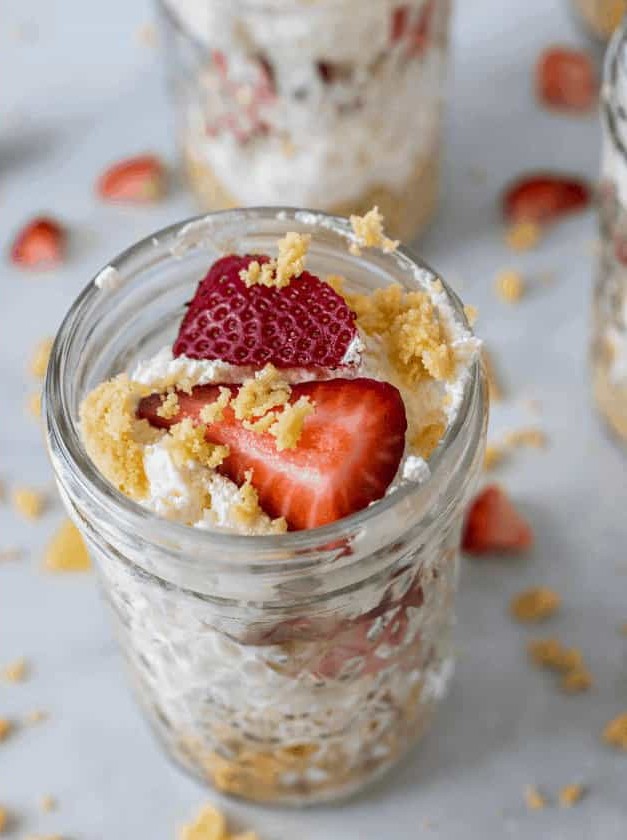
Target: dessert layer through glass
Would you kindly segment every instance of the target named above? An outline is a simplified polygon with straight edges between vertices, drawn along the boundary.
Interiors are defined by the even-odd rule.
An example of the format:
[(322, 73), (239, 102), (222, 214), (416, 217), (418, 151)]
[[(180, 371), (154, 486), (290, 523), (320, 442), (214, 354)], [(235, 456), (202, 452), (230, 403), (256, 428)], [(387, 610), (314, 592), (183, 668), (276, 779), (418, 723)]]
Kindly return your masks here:
[[(341, 274), (363, 289), (398, 282), (410, 290), (432, 273), (406, 253), (351, 255), (345, 246), (351, 230), (346, 222), (317, 214), (266, 210), (217, 214), (160, 232), (119, 257), (83, 293), (64, 322), (54, 348), (45, 392), (49, 447), (62, 496), (94, 555), (138, 697), (169, 753), (198, 776), (231, 794), (267, 801), (302, 803), (348, 795), (388, 768), (426, 730), (452, 670), (451, 631), (461, 519), (482, 460), (486, 414), (483, 376), (477, 362), (472, 366), (456, 417), (429, 462), (429, 480), (407, 483), (365, 510), (322, 528), (272, 536), (252, 537), (202, 531), (162, 519), (115, 491), (92, 464), (81, 444), (78, 427), (78, 404), (97, 383), (151, 355), (175, 329), (185, 302), (208, 264), (225, 251), (267, 253), (285, 231), (311, 232), (310, 271)], [(457, 318), (465, 320), (459, 302), (445, 290)]]
[(252, 0), (161, 0), (160, 7), (180, 147), (191, 185), (205, 209), (253, 205), (285, 205), (314, 207), (341, 215), (362, 214), (375, 204), (381, 209), (392, 235), (408, 241), (423, 228), (434, 212), (438, 196), (442, 114), (450, 11), (450, 0), (413, 0), (402, 4), (388, 0), (371, 0), (366, 4), (350, 0), (334, 0), (269, 2)]

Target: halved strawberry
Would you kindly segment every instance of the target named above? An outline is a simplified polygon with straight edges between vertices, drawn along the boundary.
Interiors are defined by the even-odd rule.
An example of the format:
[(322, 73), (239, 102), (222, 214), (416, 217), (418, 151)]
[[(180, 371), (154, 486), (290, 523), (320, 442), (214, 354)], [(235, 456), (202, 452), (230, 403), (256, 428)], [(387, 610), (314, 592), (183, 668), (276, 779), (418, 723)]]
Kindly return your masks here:
[(239, 275), (254, 259), (265, 264), (269, 257), (249, 255), (245, 256), (230, 255), (217, 260), (200, 284), (181, 325), (173, 350), (175, 356), (183, 355), (197, 359), (216, 359), (242, 366), (246, 365), (260, 368), (269, 362), (279, 368), (294, 367), (314, 367), (335, 368), (340, 366), (350, 343), (356, 335), (355, 316), (346, 303), (329, 285), (307, 271), (284, 288), (268, 287), (258, 284), (247, 287)]
[(499, 485), (489, 485), (474, 499), (467, 514), (462, 542), (463, 550), (472, 554), (481, 554), (493, 552), (519, 552), (529, 548), (533, 543), (534, 538), (532, 529), (515, 508), (504, 490)]
[(97, 181), (96, 188), (98, 195), (104, 200), (114, 202), (147, 203), (155, 201), (162, 197), (165, 192), (166, 170), (164, 165), (160, 159), (154, 155), (146, 154), (121, 160), (108, 167), (101, 175)]
[(11, 259), (15, 264), (30, 268), (51, 268), (61, 263), (64, 257), (67, 235), (62, 225), (51, 217), (41, 216), (33, 219), (20, 230), (12, 245), (10, 253)]
[(536, 93), (541, 102), (549, 106), (577, 112), (588, 112), (596, 102), (598, 89), (596, 70), (592, 57), (586, 51), (560, 46), (553, 46), (541, 52), (536, 67)]
[(569, 214), (584, 210), (591, 204), (592, 192), (588, 184), (581, 179), (541, 173), (534, 173), (520, 178), (507, 187), (502, 198), (503, 213), (507, 221), (514, 223), (525, 221), (540, 223), (549, 223)]
[(409, 8), (407, 4), (402, 4), (404, 5), (397, 6), (392, 10), (391, 23), (391, 29), (390, 38), (392, 43), (398, 43), (406, 34), (408, 30), (409, 14)]
[[(294, 449), (277, 452), (275, 439), (269, 434), (259, 434), (246, 429), (230, 408), (225, 409), (223, 420), (208, 425), (206, 436), (212, 442), (229, 445), (230, 453), (219, 470), (240, 485), (245, 481), (246, 472), (252, 469), (252, 483), (258, 493), (261, 506), (272, 517), (284, 516), (290, 529), (299, 530), (328, 524), (362, 509), (383, 496), (396, 473), (404, 450), (406, 423), (404, 404), (398, 390), (388, 383), (367, 379), (334, 379), (325, 381), (303, 383), (292, 386), (291, 401), (307, 395), (314, 404), (314, 412), (306, 418), (298, 444)], [(140, 401), (138, 415), (157, 427), (166, 428), (186, 417), (196, 420), (204, 406), (215, 401), (219, 392), (217, 386), (196, 386), (189, 395), (178, 391), (179, 413), (168, 420), (156, 414), (162, 400), (157, 393)]]

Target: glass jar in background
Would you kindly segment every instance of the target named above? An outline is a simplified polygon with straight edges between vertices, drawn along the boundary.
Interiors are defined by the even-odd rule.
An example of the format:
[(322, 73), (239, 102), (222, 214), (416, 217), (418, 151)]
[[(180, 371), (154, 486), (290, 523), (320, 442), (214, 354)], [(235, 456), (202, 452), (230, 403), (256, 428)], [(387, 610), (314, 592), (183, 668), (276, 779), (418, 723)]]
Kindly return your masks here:
[(602, 176), (599, 188), (599, 203), (601, 247), (594, 298), (592, 360), (594, 391), (599, 408), (613, 430), (627, 442), (627, 26), (623, 25), (614, 35), (606, 55), (602, 93), (601, 114), (603, 135)]
[(165, 49), (176, 112), (178, 140), (190, 184), (205, 209), (282, 205), (320, 209), (339, 215), (362, 214), (377, 204), (385, 218), (390, 234), (408, 242), (428, 223), (438, 203), (442, 102), (445, 77), (450, 0), (317, 0), (159, 0)]
[(627, 0), (571, 0), (576, 12), (588, 31), (595, 37), (606, 42), (618, 27), (627, 10)]
[[(317, 214), (267, 210), (227, 211), (157, 233), (114, 260), (116, 284), (89, 284), (67, 315), (54, 344), (45, 390), (48, 445), (62, 498), (90, 547), (138, 698), (168, 753), (191, 772), (222, 791), (249, 799), (300, 804), (349, 795), (393, 765), (427, 730), (453, 667), (451, 638), (462, 516), (482, 464), (486, 427), (485, 383), (479, 362), (467, 378), (458, 415), (429, 463), (432, 476), (425, 483), (404, 485), (371, 507), (323, 528), (266, 537), (249, 537), (195, 529), (162, 519), (113, 490), (89, 459), (80, 440), (77, 417), (81, 400), (98, 383), (151, 354), (173, 335), (198, 279), (225, 247), (245, 253), (267, 252), (286, 230), (313, 234), (308, 256), (310, 270), (319, 274), (340, 273), (361, 292), (395, 281), (412, 290), (434, 275), (406, 253), (354, 255), (347, 250), (348, 222)], [(460, 302), (446, 289), (457, 319), (465, 319)]]

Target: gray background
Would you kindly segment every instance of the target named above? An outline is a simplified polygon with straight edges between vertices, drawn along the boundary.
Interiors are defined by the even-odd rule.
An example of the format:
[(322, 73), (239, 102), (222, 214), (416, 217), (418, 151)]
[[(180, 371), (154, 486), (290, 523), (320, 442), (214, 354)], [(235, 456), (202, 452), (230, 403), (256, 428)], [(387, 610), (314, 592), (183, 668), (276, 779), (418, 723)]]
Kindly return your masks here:
[[(526, 168), (556, 168), (596, 176), (599, 138), (596, 118), (564, 118), (540, 111), (532, 97), (531, 67), (538, 50), (551, 41), (583, 42), (562, 0), (459, 0), (454, 33), (454, 60), (442, 210), (419, 249), (481, 313), (478, 329), (496, 354), (511, 400), (493, 412), (493, 430), (537, 421), (551, 439), (546, 453), (522, 452), (497, 473), (535, 524), (538, 545), (527, 558), (504, 562), (464, 563), (461, 583), (458, 673), (434, 730), (420, 749), (376, 788), (348, 805), (298, 812), (271, 810), (222, 801), (230, 815), (268, 840), (378, 840), (382, 837), (499, 838), (623, 838), (627, 836), (627, 757), (599, 743), (604, 721), (627, 708), (627, 641), (617, 630), (627, 620), (626, 491), (624, 455), (606, 436), (591, 407), (586, 368), (587, 337), (595, 226), (592, 213), (552, 229), (540, 250), (517, 257), (503, 246), (495, 197), (505, 181)], [(3, 262), (0, 282), (1, 474), (7, 483), (49, 484), (50, 477), (37, 424), (24, 414), (24, 400), (32, 388), (26, 363), (35, 341), (54, 330), (75, 294), (108, 259), (140, 236), (194, 212), (192, 201), (181, 188), (155, 208), (127, 209), (102, 205), (93, 196), (92, 183), (105, 163), (130, 153), (153, 148), (174, 162), (171, 121), (155, 50), (140, 43), (137, 32), (152, 17), (148, 0), (96, 2), (81, 0), (8, 0), (3, 4), (0, 49), (2, 80), (0, 131), (0, 246), (4, 252), (19, 224), (41, 209), (59, 215), (72, 229), (71, 257), (58, 272), (29, 276)], [(49, 722), (21, 732), (0, 746), (0, 801), (24, 816), (22, 834), (58, 831), (75, 840), (173, 839), (175, 827), (190, 816), (209, 795), (163, 759), (130, 697), (93, 577), (49, 578), (37, 570), (43, 545), (62, 513), (57, 506), (35, 525), (18, 520), (7, 506), (0, 506), (1, 543), (26, 547), (26, 559), (0, 568), (0, 664), (24, 654), (34, 663), (33, 677), (24, 685), (0, 685), (0, 714), (17, 717), (38, 706), (51, 712)], [(539, 583), (553, 586), (563, 595), (564, 609), (546, 630), (583, 649), (596, 679), (594, 691), (576, 698), (560, 695), (551, 676), (529, 668), (524, 643), (532, 632), (508, 620), (507, 599), (523, 587)], [(523, 803), (523, 786), (535, 782), (551, 792), (572, 781), (590, 785), (589, 796), (574, 809), (528, 813)], [(521, 305), (509, 308), (493, 295), (494, 272), (511, 264), (531, 274), (550, 272), (554, 282), (535, 281)], [(48, 791), (60, 799), (57, 814), (38, 814), (37, 799)], [(525, 405), (531, 398), (541, 405), (538, 418)], [(483, 184), (475, 169), (488, 172)]]

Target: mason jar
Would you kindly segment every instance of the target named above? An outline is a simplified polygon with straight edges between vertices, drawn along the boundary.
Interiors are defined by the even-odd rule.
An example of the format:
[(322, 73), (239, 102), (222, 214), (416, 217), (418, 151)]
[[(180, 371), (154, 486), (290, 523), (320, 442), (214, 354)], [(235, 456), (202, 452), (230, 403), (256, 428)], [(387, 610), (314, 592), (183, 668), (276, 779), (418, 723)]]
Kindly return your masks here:
[[(351, 254), (346, 247), (350, 229), (346, 220), (309, 212), (250, 209), (217, 213), (163, 230), (126, 251), (85, 288), (64, 320), (54, 344), (44, 391), (48, 446), (62, 499), (90, 548), (138, 700), (168, 753), (189, 771), (224, 792), (255, 800), (300, 804), (342, 797), (362, 787), (394, 764), (427, 730), (453, 670), (452, 628), (462, 516), (482, 463), (486, 429), (486, 390), (480, 363), (471, 367), (456, 417), (429, 463), (430, 479), (402, 486), (364, 510), (321, 528), (256, 538), (197, 529), (163, 519), (117, 492), (93, 465), (81, 441), (77, 417), (81, 400), (100, 382), (148, 357), (174, 334), (199, 277), (224, 250), (266, 254), (286, 231), (311, 233), (308, 269), (320, 275), (340, 273), (361, 292), (396, 281), (411, 291), (435, 276), (408, 252)], [(446, 288), (456, 318), (466, 324), (460, 301)]]
[(594, 391), (598, 407), (614, 432), (627, 442), (627, 26), (623, 25), (615, 34), (608, 49), (605, 65), (601, 108), (602, 130), (602, 171), (599, 189), (599, 212), (601, 245), (593, 305), (593, 325), (592, 364)]
[(607, 41), (618, 27), (627, 9), (627, 0), (570, 0), (579, 18), (589, 33), (600, 40)]
[(310, 207), (341, 215), (362, 214), (377, 204), (392, 235), (408, 242), (425, 226), (435, 210), (438, 197), (442, 118), (450, 0), (316, 0), (158, 0), (180, 149), (189, 181), (204, 210), (253, 205)]

